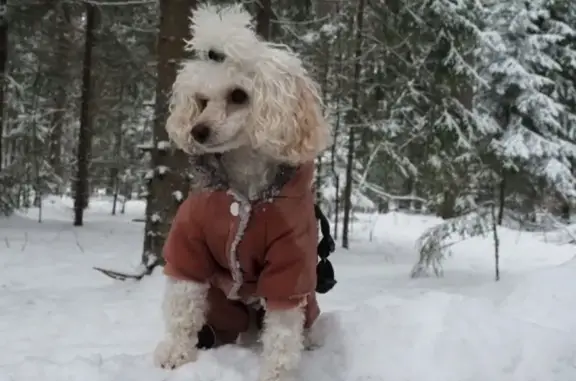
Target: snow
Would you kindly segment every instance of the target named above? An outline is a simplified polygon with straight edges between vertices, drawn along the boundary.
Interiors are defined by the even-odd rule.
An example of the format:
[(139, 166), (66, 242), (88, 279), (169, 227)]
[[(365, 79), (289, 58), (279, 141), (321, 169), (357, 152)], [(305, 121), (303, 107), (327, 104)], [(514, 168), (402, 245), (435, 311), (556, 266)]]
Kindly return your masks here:
[[(352, 204), (357, 208), (365, 210), (373, 210), (377, 207), (374, 202), (360, 191), (358, 189), (354, 189), (351, 196)], [(324, 199), (329, 202), (334, 202), (336, 198), (337, 194), (335, 185), (333, 183), (331, 177), (322, 188), (322, 194)], [(340, 192), (344, 192), (344, 186), (340, 184)], [(365, 181), (361, 185), (367, 185)]]
[(162, 175), (166, 174), (169, 170), (170, 169), (166, 166), (165, 166), (162, 165), (157, 167), (157, 170), (160, 175)]
[(150, 220), (154, 223), (157, 223), (161, 221), (162, 219), (158, 213), (155, 213), (150, 216)]
[(168, 150), (171, 146), (171, 145), (170, 141), (159, 141), (157, 144), (157, 148), (160, 150)]
[[(325, 347), (304, 354), (300, 380), (340, 381), (576, 381), (576, 266), (574, 245), (561, 244), (561, 232), (542, 234), (500, 229), (502, 280), (494, 283), (491, 239), (478, 238), (456, 244), (445, 265), (443, 278), (410, 279), (409, 273), (417, 258), (415, 244), (419, 234), (440, 221), (425, 216), (391, 213), (379, 216), (355, 214), (350, 251), (338, 251), (332, 255), (339, 283), (330, 294), (319, 296), (324, 312), (316, 335), (327, 331)], [(164, 284), (160, 270), (138, 282), (114, 281), (93, 270), (92, 266), (129, 270), (139, 265), (143, 224), (131, 221), (144, 215), (144, 204), (139, 201), (128, 201), (125, 215), (111, 216), (110, 199), (91, 199), (84, 228), (71, 227), (72, 200), (51, 198), (45, 202), (42, 223), (37, 223), (37, 209), (0, 221), (0, 381), (193, 381), (245, 381), (257, 379), (258, 355), (251, 350), (230, 346), (202, 353), (198, 361), (173, 371), (153, 368), (151, 354), (162, 333), (160, 302)]]
[(182, 192), (178, 190), (172, 193), (173, 196), (177, 202), (182, 202), (184, 200), (184, 196)]

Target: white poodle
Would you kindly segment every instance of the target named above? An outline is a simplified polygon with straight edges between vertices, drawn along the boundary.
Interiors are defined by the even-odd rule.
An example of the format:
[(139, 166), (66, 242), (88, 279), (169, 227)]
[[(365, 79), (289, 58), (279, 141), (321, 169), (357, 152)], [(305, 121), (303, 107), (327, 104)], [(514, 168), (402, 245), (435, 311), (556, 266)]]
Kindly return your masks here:
[(191, 28), (193, 37), (186, 47), (197, 56), (183, 64), (174, 83), (167, 128), (171, 140), (191, 157), (194, 184), (192, 193), (179, 208), (164, 249), (168, 281), (163, 305), (167, 330), (165, 339), (156, 348), (155, 363), (166, 368), (174, 368), (196, 359), (198, 349), (236, 342), (255, 325), (262, 343), (262, 363), (259, 381), (283, 381), (294, 377), (306, 339), (306, 333), (318, 316), (319, 310), (314, 293), (317, 235), (312, 185), (315, 157), (328, 145), (330, 130), (322, 115), (322, 104), (317, 86), (308, 75), (301, 62), (289, 49), (263, 41), (255, 35), (250, 15), (239, 5), (226, 7), (202, 6), (193, 13)]

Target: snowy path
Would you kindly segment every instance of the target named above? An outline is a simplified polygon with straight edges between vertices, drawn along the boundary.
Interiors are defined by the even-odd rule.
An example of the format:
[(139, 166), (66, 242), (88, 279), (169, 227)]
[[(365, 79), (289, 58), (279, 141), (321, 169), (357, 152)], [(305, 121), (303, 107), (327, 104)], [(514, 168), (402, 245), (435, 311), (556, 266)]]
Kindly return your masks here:
[[(408, 273), (415, 260), (414, 243), (417, 235), (435, 222), (430, 218), (389, 214), (378, 218), (372, 243), (366, 237), (369, 226), (355, 226), (355, 239), (351, 252), (339, 251), (334, 257), (339, 283), (332, 293), (320, 298), (325, 312), (322, 322), (330, 333), (324, 348), (306, 354), (302, 368), (302, 381), (575, 381), (576, 375), (576, 261), (571, 261), (575, 247), (553, 245), (532, 234), (502, 231), (503, 279), (499, 284), (493, 283), (489, 243), (479, 239), (457, 245), (455, 257), (448, 260), (444, 278), (409, 279)], [(40, 225), (23, 216), (0, 221), (0, 381), (250, 381), (256, 379), (258, 355), (245, 349), (227, 347), (203, 353), (198, 362), (172, 372), (155, 369), (151, 363), (151, 352), (162, 331), (159, 306), (163, 284), (159, 273), (138, 283), (113, 281), (92, 270), (92, 265), (130, 268), (138, 263), (142, 224), (129, 222), (143, 211), (141, 204), (130, 204), (127, 216), (109, 217), (107, 204), (94, 202), (85, 228), (71, 228), (68, 208), (56, 203), (45, 210), (47, 221)]]

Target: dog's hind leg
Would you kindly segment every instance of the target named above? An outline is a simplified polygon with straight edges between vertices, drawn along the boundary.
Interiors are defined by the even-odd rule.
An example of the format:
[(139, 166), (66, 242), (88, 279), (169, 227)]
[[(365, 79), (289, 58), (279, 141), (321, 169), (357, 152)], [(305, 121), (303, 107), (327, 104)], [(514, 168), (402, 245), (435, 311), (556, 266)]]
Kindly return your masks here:
[(305, 315), (302, 306), (284, 310), (267, 310), (264, 317), (264, 327), (261, 338), (263, 347), (261, 368), (260, 372), (259, 381), (291, 381), (299, 365), (303, 348), (303, 330)]
[(158, 345), (154, 354), (154, 361), (157, 366), (172, 369), (189, 362), (195, 361), (197, 357), (198, 334), (205, 324), (208, 305), (207, 296), (209, 288), (209, 284), (201, 284), (196, 282), (179, 280), (168, 278), (164, 299), (162, 304), (166, 329), (166, 336)]

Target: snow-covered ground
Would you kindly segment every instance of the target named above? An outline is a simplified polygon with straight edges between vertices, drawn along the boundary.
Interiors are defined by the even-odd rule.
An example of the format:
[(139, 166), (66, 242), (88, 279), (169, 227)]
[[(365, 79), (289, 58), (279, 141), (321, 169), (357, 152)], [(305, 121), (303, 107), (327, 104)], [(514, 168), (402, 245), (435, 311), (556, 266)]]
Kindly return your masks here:
[[(454, 249), (455, 255), (446, 261), (444, 278), (410, 279), (409, 272), (417, 258), (414, 245), (419, 234), (439, 221), (432, 218), (392, 213), (378, 216), (363, 216), (353, 227), (354, 240), (350, 251), (341, 250), (333, 255), (339, 283), (330, 294), (319, 297), (325, 311), (321, 323), (330, 332), (325, 346), (304, 356), (301, 381), (576, 381), (576, 261), (572, 261), (576, 246), (552, 244), (553, 237), (502, 229), (502, 281), (494, 283), (491, 245), (489, 239), (476, 239), (457, 244)], [(0, 221), (0, 381), (251, 381), (257, 379), (258, 355), (246, 349), (227, 347), (203, 353), (197, 362), (171, 372), (153, 368), (151, 353), (163, 330), (159, 306), (164, 282), (160, 272), (139, 282), (116, 282), (93, 270), (92, 266), (129, 269), (139, 264), (143, 224), (130, 220), (143, 215), (144, 204), (135, 201), (127, 203), (127, 215), (110, 216), (109, 200), (92, 200), (84, 228), (71, 227), (71, 200), (50, 199), (45, 203), (43, 223), (37, 223), (37, 209)]]

